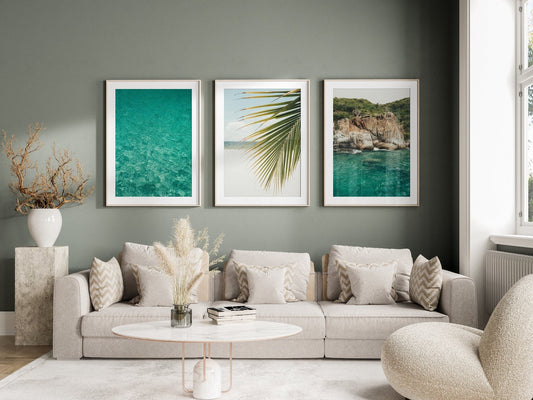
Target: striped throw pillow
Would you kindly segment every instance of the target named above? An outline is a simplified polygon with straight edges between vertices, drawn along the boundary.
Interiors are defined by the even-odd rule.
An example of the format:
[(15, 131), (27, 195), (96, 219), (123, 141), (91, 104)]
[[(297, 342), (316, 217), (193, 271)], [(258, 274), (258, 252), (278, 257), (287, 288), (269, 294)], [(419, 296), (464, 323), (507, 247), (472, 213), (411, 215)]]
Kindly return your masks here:
[(352, 297), (352, 293), (351, 288), (349, 277), (347, 272), (347, 268), (348, 262), (343, 260), (336, 260), (337, 270), (340, 283), (341, 291), (339, 297), (335, 302), (341, 303), (345, 303)]
[(442, 274), (442, 267), (439, 258), (435, 257), (428, 261), (423, 255), (419, 255), (415, 261), (411, 272), (409, 289), (409, 293), (412, 301), (420, 305), (425, 309), (429, 311), (434, 311), (437, 307), (439, 302), (443, 279)]
[(113, 258), (106, 262), (94, 257), (90, 270), (89, 283), (89, 289), (91, 301), (95, 310), (99, 311), (122, 300), (124, 286), (121, 269), (117, 259), (113, 257)]

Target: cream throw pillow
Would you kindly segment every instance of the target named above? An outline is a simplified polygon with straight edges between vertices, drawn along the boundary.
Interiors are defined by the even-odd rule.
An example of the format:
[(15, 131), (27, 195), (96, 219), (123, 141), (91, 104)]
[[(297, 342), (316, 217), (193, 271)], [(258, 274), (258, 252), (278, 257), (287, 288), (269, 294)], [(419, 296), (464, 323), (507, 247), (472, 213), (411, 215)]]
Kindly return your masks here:
[(234, 262), (250, 265), (265, 265), (272, 266), (290, 264), (295, 263), (293, 281), (291, 291), (297, 300), (301, 300), (305, 301), (307, 297), (307, 291), (310, 275), (311, 260), (308, 253), (297, 253), (264, 251), (237, 250), (233, 249), (230, 253), (226, 264), (224, 268), (223, 278), (224, 282), (223, 294), (223, 298), (227, 300), (235, 298), (239, 296), (240, 290), (236, 272), (234, 266)]
[(442, 267), (439, 258), (435, 257), (428, 261), (423, 255), (419, 255), (415, 261), (411, 273), (409, 291), (410, 296), (412, 301), (420, 305), (425, 309), (429, 311), (434, 311), (437, 307), (439, 302), (443, 279), (442, 276)]
[(117, 302), (121, 301), (123, 294), (123, 280), (120, 266), (117, 259), (113, 257), (113, 258), (106, 262), (94, 257), (90, 270), (89, 283), (89, 288), (91, 301), (95, 310), (99, 311)]
[(132, 272), (137, 282), (137, 286), (139, 294), (139, 301), (136, 305), (145, 307), (168, 306), (173, 306), (173, 301), (172, 284), (170, 276), (152, 267), (145, 266), (133, 265), (132, 268)]
[(362, 247), (352, 246), (334, 245), (330, 247), (329, 257), (327, 283), (327, 299), (334, 300), (338, 298), (341, 292), (336, 260), (345, 260), (352, 263), (361, 264), (379, 263), (397, 261), (398, 263), (395, 280), (393, 285), (397, 298), (397, 302), (409, 301), (409, 276), (413, 264), (413, 260), (409, 249), (393, 249)]
[(124, 286), (123, 300), (130, 300), (138, 295), (137, 283), (133, 273), (133, 265), (140, 265), (159, 266), (160, 263), (153, 246), (146, 245), (128, 242), (124, 243), (121, 255), (121, 264)]
[(250, 268), (246, 270), (249, 292), (248, 303), (257, 304), (281, 304), (286, 303), (285, 296), (286, 290), (284, 286), (286, 273), (283, 269), (260, 269)]
[(232, 301), (243, 302), (248, 301), (249, 293), (249, 285), (247, 277), (247, 271), (256, 269), (254, 270), (266, 271), (271, 269), (275, 270), (276, 269), (282, 270), (284, 274), (284, 291), (285, 289), (284, 297), (286, 302), (291, 302), (298, 301), (291, 290), (293, 280), (295, 263), (275, 266), (266, 266), (250, 265), (244, 264), (234, 261), (234, 268), (236, 273), (240, 291), (239, 295)]
[[(380, 267), (384, 267), (388, 268), (392, 265), (394, 271), (394, 279), (396, 278), (395, 275), (397, 268), (397, 262), (395, 261), (382, 263), (368, 264), (363, 264), (353, 263), (343, 260), (337, 260), (337, 269), (339, 277), (341, 292), (338, 299), (334, 301), (340, 303), (345, 303), (349, 301), (353, 296), (352, 291), (352, 285), (347, 269), (349, 267), (367, 266)], [(391, 299), (392, 297), (396, 302), (397, 298), (396, 293), (394, 289), (392, 284), (389, 290)]]
[(381, 304), (391, 304), (395, 303), (392, 287), (394, 281), (397, 262), (390, 262), (379, 264), (348, 264), (346, 268), (350, 283), (352, 295), (347, 304), (363, 305), (372, 304), (376, 305)]

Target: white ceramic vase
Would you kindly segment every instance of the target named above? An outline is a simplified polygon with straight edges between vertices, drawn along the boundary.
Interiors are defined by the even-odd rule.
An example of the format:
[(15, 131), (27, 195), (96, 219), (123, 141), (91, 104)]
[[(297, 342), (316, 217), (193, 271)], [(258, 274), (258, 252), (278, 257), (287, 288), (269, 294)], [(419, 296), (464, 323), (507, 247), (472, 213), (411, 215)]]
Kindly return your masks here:
[(52, 247), (57, 239), (62, 226), (62, 217), (59, 209), (31, 209), (28, 215), (27, 223), (30, 234), (32, 238), (38, 247)]

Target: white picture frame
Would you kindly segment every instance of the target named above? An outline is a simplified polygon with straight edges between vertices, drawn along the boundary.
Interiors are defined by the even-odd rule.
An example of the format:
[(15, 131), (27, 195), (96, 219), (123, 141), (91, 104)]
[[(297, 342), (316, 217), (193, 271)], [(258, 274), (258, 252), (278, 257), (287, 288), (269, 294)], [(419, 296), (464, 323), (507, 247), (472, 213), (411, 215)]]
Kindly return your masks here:
[(200, 206), (201, 198), (200, 186), (201, 166), (201, 118), (200, 80), (106, 80), (106, 206)]
[[(309, 206), (309, 80), (215, 80), (215, 206)], [(288, 161), (284, 164), (280, 155), (281, 151), (275, 151), (277, 161), (269, 164), (263, 163), (266, 146), (273, 145), (267, 138), (272, 138), (275, 127), (282, 125), (279, 138), (283, 137), (287, 138), (283, 149)], [(286, 114), (282, 113), (275, 114), (273, 110), (282, 106), (284, 102), (289, 109)], [(293, 129), (287, 130), (290, 125)]]
[(419, 206), (419, 79), (333, 79), (324, 81), (324, 206)]

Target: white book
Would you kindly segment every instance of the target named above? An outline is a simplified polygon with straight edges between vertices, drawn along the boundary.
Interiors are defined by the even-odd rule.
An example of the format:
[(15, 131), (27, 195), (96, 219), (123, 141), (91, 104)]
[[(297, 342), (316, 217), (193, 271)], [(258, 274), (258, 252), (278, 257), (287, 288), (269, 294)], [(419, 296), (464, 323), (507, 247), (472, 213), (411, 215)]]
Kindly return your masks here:
[(256, 318), (256, 316), (254, 315), (241, 315), (227, 316), (221, 317), (208, 313), (209, 318), (210, 318), (216, 321), (220, 321), (239, 320), (252, 320)]
[(223, 320), (213, 320), (213, 322), (217, 325), (222, 325), (244, 323), (248, 323), (253, 321), (256, 319), (225, 319)]
[(256, 309), (243, 305), (238, 305), (236, 306), (228, 306), (210, 307), (207, 309), (208, 313), (213, 315), (220, 316), (244, 315), (256, 314)]

